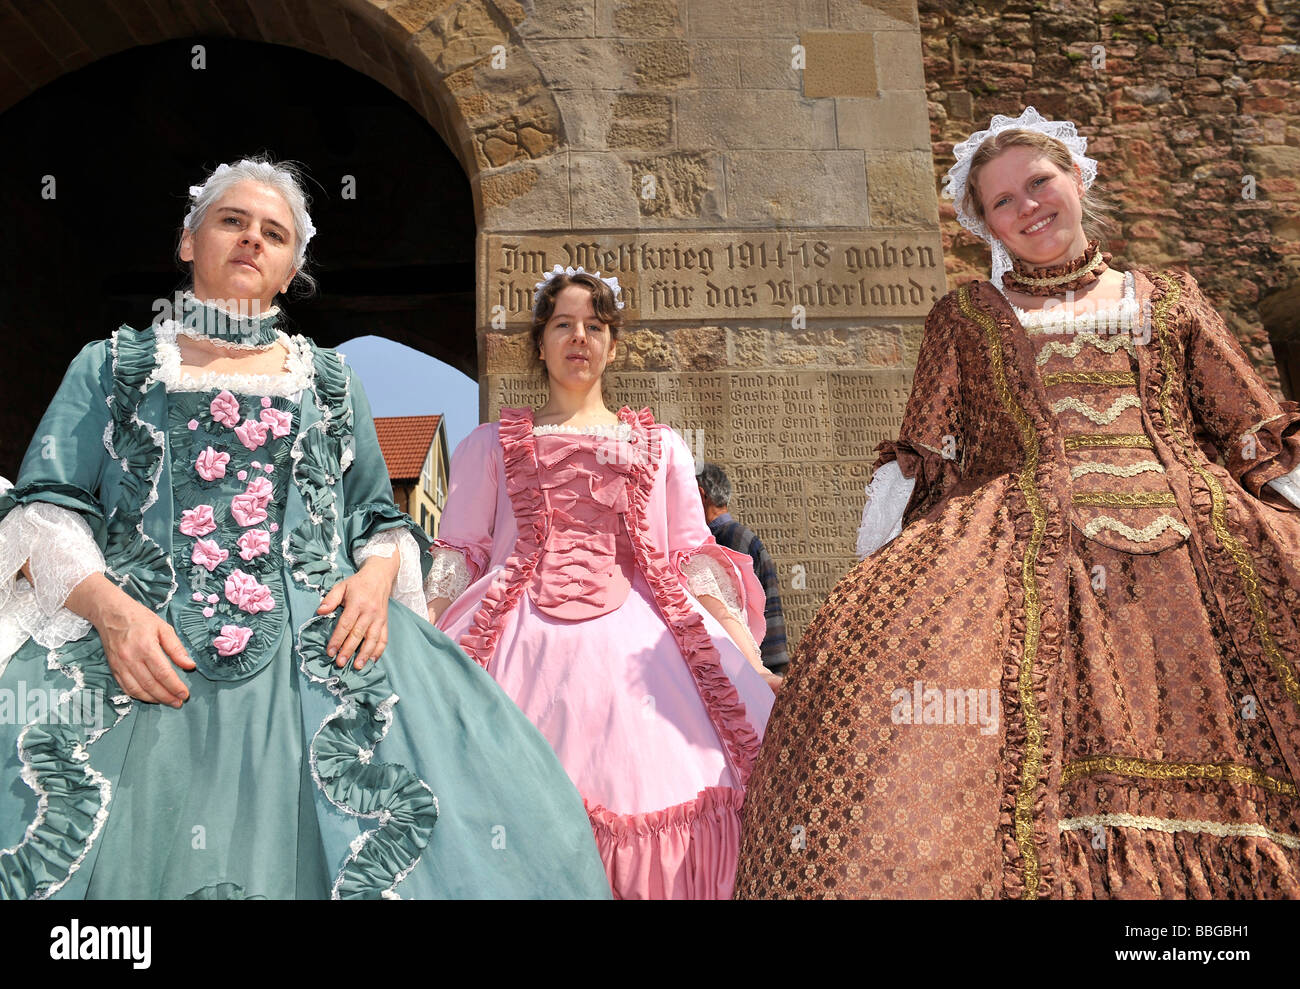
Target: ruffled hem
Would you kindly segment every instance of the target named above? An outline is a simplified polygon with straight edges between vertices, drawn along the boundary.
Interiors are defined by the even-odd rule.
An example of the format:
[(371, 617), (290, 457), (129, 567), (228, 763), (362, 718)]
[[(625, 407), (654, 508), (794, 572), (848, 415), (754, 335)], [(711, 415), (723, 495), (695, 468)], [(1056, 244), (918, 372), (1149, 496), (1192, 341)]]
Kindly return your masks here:
[[(1128, 815), (1100, 815), (1096, 818), (1075, 819), (1061, 834), (1061, 897), (1087, 899), (1300, 899), (1300, 841), (1251, 824), (1227, 825), (1211, 822), (1132, 818)], [(1114, 820), (1131, 820), (1133, 824), (1116, 824)]]
[(734, 685), (722, 667), (719, 653), (699, 613), (691, 606), (676, 572), (654, 552), (650, 539), (647, 509), (661, 452), (652, 414), (647, 408), (636, 413), (625, 407), (619, 411), (619, 418), (631, 424), (649, 445), (649, 457), (637, 459), (631, 466), (626, 526), (637, 563), (649, 586), (659, 609), (689, 667), (716, 733), (722, 741), (740, 787), (746, 786), (759, 750), (760, 741)]
[(707, 787), (692, 800), (662, 810), (620, 816), (603, 807), (585, 802), (599, 852), (616, 899), (729, 899), (732, 893), (740, 842), (743, 791), (727, 787)]

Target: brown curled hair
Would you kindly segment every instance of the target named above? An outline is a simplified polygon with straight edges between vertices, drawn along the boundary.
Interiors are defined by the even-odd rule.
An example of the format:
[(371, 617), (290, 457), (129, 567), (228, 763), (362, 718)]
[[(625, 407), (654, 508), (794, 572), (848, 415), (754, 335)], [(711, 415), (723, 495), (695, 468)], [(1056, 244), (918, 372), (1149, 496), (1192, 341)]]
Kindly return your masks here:
[(612, 287), (591, 273), (580, 272), (572, 275), (561, 273), (551, 278), (544, 286), (533, 307), (531, 330), (531, 360), (543, 379), (547, 378), (549, 373), (539, 354), (543, 334), (547, 324), (554, 313), (556, 296), (565, 288), (575, 284), (591, 291), (593, 311), (597, 319), (609, 326), (612, 341), (618, 340), (620, 330), (624, 324), (623, 312), (617, 306)]
[[(962, 209), (987, 224), (983, 203), (978, 188), (978, 175), (980, 169), (1011, 147), (1027, 147), (1041, 152), (1063, 173), (1069, 176), (1076, 175), (1074, 160), (1068, 148), (1061, 142), (1049, 135), (1037, 131), (1013, 129), (1003, 131), (984, 141), (972, 156)], [(1086, 238), (1104, 243), (1105, 238), (1113, 232), (1114, 223), (1111, 217), (1111, 206), (1104, 198), (1091, 190), (1085, 190), (1081, 198), (1082, 224)]]

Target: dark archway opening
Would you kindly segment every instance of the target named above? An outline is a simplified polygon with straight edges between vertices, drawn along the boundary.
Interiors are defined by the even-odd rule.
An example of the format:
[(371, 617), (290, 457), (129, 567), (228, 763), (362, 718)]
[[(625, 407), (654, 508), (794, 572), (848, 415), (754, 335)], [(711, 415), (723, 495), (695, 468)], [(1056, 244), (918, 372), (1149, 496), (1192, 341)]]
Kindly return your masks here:
[[(428, 122), (388, 89), (340, 63), (291, 48), (243, 41), (197, 38), (130, 49), (63, 76), (0, 115), (0, 206), (7, 221), (0, 262), (0, 346), (10, 393), (0, 412), (0, 474), (13, 478), (29, 440), (70, 359), (85, 343), (105, 337), (119, 325), (143, 326), (185, 284), (185, 272), (175, 257), (176, 238), (186, 207), (186, 189), (217, 163), (262, 150), (304, 164), (312, 180), (313, 219), (320, 233), (310, 244), (321, 292), (313, 298), (289, 302), (296, 330), (329, 347), (351, 337), (375, 333), (404, 343), (477, 377), (474, 256), (476, 231), (471, 187), (458, 161)], [(194, 45), (203, 45), (206, 68), (194, 68)], [(345, 176), (354, 178), (355, 198), (344, 197)]]

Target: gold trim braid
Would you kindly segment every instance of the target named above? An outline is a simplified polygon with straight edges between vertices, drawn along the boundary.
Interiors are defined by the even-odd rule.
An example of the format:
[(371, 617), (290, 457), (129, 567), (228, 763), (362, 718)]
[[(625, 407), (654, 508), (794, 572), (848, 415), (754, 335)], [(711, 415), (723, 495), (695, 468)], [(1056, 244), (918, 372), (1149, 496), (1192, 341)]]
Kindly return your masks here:
[(1080, 505), (1114, 507), (1146, 507), (1176, 505), (1176, 500), (1172, 492), (1078, 492), (1073, 495), (1073, 503)]
[(1119, 448), (1154, 449), (1154, 444), (1150, 438), (1142, 434), (1107, 434), (1080, 433), (1063, 436), (1064, 448), (1068, 450), (1086, 448)]
[(1013, 814), (1015, 839), (1024, 861), (1024, 899), (1036, 899), (1041, 879), (1038, 855), (1034, 844), (1033, 821), (1034, 791), (1042, 764), (1043, 730), (1033, 691), (1032, 674), (1041, 632), (1041, 602), (1035, 567), (1046, 529), (1047, 510), (1034, 480), (1040, 453), (1039, 439), (1031, 421), (1010, 390), (1003, 363), (1001, 334), (993, 317), (975, 307), (968, 284), (958, 290), (958, 301), (963, 314), (985, 330), (994, 379), (1001, 401), (1020, 429), (1025, 455), (1019, 475), (1019, 484), (1033, 518), (1033, 528), (1022, 562), (1021, 575), (1025, 598), (1025, 634), (1018, 678), (1018, 692), (1026, 730), (1025, 752)]
[(1300, 680), (1278, 647), (1271, 633), (1257, 574), (1251, 554), (1228, 529), (1226, 521), (1226, 504), (1223, 490), (1215, 476), (1196, 462), (1181, 435), (1174, 427), (1170, 414), (1169, 400), (1174, 374), (1173, 356), (1167, 323), (1167, 312), (1181, 297), (1181, 288), (1173, 279), (1161, 272), (1154, 275), (1165, 285), (1165, 295), (1154, 309), (1154, 321), (1161, 350), (1162, 364), (1165, 377), (1160, 393), (1161, 408), (1165, 423), (1178, 443), (1185, 463), (1200, 476), (1210, 490), (1212, 502), (1210, 522), (1223, 547), (1234, 561), (1253, 617), (1254, 628), (1265, 654), (1272, 664), (1286, 693), (1296, 705), (1300, 707)]
[(1062, 371), (1042, 374), (1042, 380), (1045, 387), (1050, 387), (1062, 384), (1087, 384), (1111, 386), (1137, 385), (1137, 375), (1130, 371)]
[(1109, 773), (1121, 776), (1161, 780), (1208, 780), (1255, 785), (1279, 795), (1293, 797), (1300, 796), (1300, 791), (1295, 783), (1283, 778), (1271, 776), (1256, 768), (1229, 763), (1192, 763), (1160, 762), (1133, 757), (1109, 755), (1087, 756), (1064, 765), (1061, 776), (1061, 786), (1065, 785), (1081, 777), (1099, 773)]

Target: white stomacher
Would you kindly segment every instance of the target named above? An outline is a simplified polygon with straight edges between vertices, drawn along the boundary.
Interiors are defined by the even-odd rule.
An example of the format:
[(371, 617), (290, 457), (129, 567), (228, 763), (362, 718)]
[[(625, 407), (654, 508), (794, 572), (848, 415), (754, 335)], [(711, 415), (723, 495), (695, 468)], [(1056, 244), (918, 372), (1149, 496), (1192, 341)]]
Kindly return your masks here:
[(435, 547), (431, 550), (432, 564), (424, 583), (424, 591), (426, 602), (440, 598), (455, 602), (470, 584), (470, 574), (463, 554), (458, 550), (442, 547)]
[(372, 536), (355, 553), (356, 563), (359, 569), (372, 555), (390, 559), (395, 551), (400, 554), (400, 566), (392, 593), (392, 599), (404, 605), (419, 615), (424, 616), (427, 610), (422, 591), (421, 569), (418, 545), (410, 532), (403, 528), (386, 530)]
[(884, 465), (875, 472), (865, 491), (867, 497), (857, 538), (856, 553), (860, 559), (868, 556), (901, 534), (903, 515), (912, 495), (915, 485), (915, 479), (904, 478), (895, 460)]
[(1300, 507), (1300, 465), (1288, 474), (1270, 481), (1266, 483), (1293, 505)]
[[(0, 666), (29, 636), (45, 648), (58, 648), (87, 634), (92, 624), (63, 607), (68, 595), (87, 576), (105, 571), (105, 561), (86, 521), (76, 512), (47, 503), (36, 502), (16, 507), (0, 524)], [(29, 561), (35, 587), (19, 573), (22, 564)]]
[(748, 642), (753, 644), (755, 654), (759, 653), (758, 644), (754, 642), (742, 604), (742, 591), (730, 566), (705, 553), (697, 553), (682, 568), (682, 573), (691, 594), (698, 598), (707, 595), (720, 601), (728, 613), (741, 627)]

